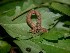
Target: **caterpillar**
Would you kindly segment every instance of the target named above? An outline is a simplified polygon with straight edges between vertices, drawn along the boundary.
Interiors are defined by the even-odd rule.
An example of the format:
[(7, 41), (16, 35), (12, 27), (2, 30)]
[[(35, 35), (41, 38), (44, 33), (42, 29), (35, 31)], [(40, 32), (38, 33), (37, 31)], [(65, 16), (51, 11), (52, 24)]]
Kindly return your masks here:
[(30, 10), (27, 15), (26, 18), (27, 16), (26, 21), (28, 25), (31, 29), (30, 32), (35, 33), (36, 33), (36, 25), (32, 22), (31, 18), (32, 14), (35, 14), (35, 11), (34, 10)]
[[(27, 15), (26, 18), (27, 16), (26, 21), (28, 25), (31, 29), (30, 32), (34, 33), (41, 32), (47, 32), (47, 29), (43, 28), (42, 29), (41, 22), (42, 22), (41, 19), (41, 15), (38, 11), (34, 10), (30, 10)], [(35, 24), (33, 23), (31, 18), (32, 14), (38, 15), (37, 16), (37, 23)]]

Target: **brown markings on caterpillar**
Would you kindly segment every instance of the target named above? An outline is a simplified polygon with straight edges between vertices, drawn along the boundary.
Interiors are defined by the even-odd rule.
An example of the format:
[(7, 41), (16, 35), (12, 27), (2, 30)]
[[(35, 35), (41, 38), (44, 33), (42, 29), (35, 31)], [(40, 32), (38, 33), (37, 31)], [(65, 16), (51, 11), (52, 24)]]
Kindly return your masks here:
[[(42, 22), (41, 19), (41, 15), (38, 11), (34, 10), (30, 10), (28, 14), (27, 15), (26, 21), (28, 25), (31, 29), (30, 31), (33, 33), (42, 32), (47, 32), (47, 29), (43, 28), (42, 29), (41, 22)], [(31, 18), (32, 14), (38, 15), (37, 16), (37, 23), (35, 24), (33, 23)]]
[(37, 11), (36, 10), (36, 14), (38, 18), (37, 21), (37, 30), (40, 32), (47, 32), (49, 31), (45, 28), (42, 28), (41, 24), (42, 20), (41, 22), (42, 18), (41, 20), (41, 14)]
[(31, 18), (32, 14), (35, 14), (35, 11), (34, 10), (30, 10), (28, 14), (27, 15), (26, 21), (28, 25), (31, 29), (30, 32), (35, 33), (36, 33), (36, 25), (32, 22)]

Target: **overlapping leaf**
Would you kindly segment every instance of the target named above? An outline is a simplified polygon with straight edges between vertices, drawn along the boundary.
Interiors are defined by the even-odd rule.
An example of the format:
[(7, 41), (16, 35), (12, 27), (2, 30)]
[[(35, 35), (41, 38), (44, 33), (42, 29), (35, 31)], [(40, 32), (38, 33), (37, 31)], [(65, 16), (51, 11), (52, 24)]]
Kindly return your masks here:
[(42, 49), (40, 46), (29, 40), (15, 40), (14, 42), (19, 46), (23, 53), (41, 53), (39, 52), (47, 53), (43, 50)]
[(52, 0), (55, 1), (63, 3), (68, 4), (70, 5), (70, 0)]
[[(4, 13), (5, 15), (5, 13), (10, 11), (11, 12), (12, 12), (14, 11), (16, 6), (22, 6), (23, 2), (24, 1), (16, 1), (14, 2), (10, 2), (5, 4), (1, 6), (0, 7), (0, 14)], [(12, 16), (13, 13), (12, 14), (10, 13)], [(10, 16), (9, 13), (8, 15)], [(11, 10), (12, 10), (13, 11), (11, 11)]]
[(58, 40), (59, 38), (66, 37), (70, 36), (69, 33), (69, 31), (61, 29), (53, 29), (51, 30), (47, 33), (43, 34), (42, 37), (48, 40)]
[[(70, 53), (70, 40), (69, 39), (67, 40), (59, 40), (58, 43), (51, 43), (44, 40), (42, 43), (44, 44), (43, 48), (45, 49), (47, 53)], [(47, 48), (48, 48), (48, 49), (47, 50)], [(50, 50), (51, 50), (51, 51), (50, 52)]]
[(39, 41), (39, 39), (37, 42), (37, 39), (33, 39), (31, 40), (40, 46), (40, 47), (46, 51), (46, 53), (70, 53), (70, 40), (69, 39), (65, 40), (58, 40), (58, 42), (57, 43), (53, 43), (53, 41), (51, 42), (47, 41), (43, 39)]
[(61, 12), (69, 16), (70, 16), (70, 7), (66, 5), (60, 4), (61, 3), (52, 2), (51, 6), (52, 8)]
[(8, 53), (9, 52), (11, 47), (7, 42), (0, 40), (0, 53)]

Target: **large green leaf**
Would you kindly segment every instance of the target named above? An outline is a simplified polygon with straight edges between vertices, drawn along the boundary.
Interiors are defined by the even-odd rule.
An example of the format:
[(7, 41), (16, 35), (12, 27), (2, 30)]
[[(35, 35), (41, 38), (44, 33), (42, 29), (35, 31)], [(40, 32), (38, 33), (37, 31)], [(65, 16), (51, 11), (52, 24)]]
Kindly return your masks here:
[(11, 47), (7, 42), (0, 40), (0, 53), (8, 53), (9, 52)]
[(50, 42), (42, 39), (42, 41), (37, 41), (37, 39), (32, 39), (32, 41), (33, 41), (40, 46), (42, 46), (40, 47), (46, 51), (46, 53), (70, 53), (70, 40), (69, 39), (65, 40), (58, 40), (58, 42), (56, 43)]
[[(18, 6), (17, 5), (15, 12), (16, 13), (12, 16), (11, 15), (11, 17), (6, 15), (7, 16), (1, 16), (0, 21), (1, 24), (8, 33), (8, 35), (9, 33), (11, 37), (12, 36), (14, 38), (18, 37), (16, 38), (26, 39), (30, 38), (35, 35), (33, 34), (29, 33), (30, 28), (29, 27), (26, 22), (26, 14), (28, 13), (24, 14), (15, 20), (14, 21), (10, 21), (12, 20), (12, 17), (15, 17), (13, 16), (17, 15), (21, 12), (21, 8)], [(53, 27), (54, 23), (55, 25), (57, 21), (54, 21), (61, 16), (61, 15), (57, 13), (58, 14), (55, 14), (51, 12), (50, 12), (48, 8), (39, 8), (35, 10), (39, 11), (41, 13), (42, 23), (42, 27), (46, 28), (47, 29), (51, 28), (52, 27)], [(35, 19), (34, 21), (36, 21)], [(53, 25), (51, 25), (52, 23)], [(34, 34), (36, 35), (38, 34)], [(17, 13), (17, 11), (18, 11), (18, 12)], [(29, 35), (28, 36), (28, 34), (29, 34)]]
[[(43, 50), (44, 48), (46, 52), (49, 53), (70, 53), (70, 40), (59, 40), (58, 43), (51, 43), (44, 40), (42, 43), (45, 44), (43, 46), (41, 45), (43, 48)], [(48, 49), (47, 50), (47, 48), (48, 48)], [(51, 50), (51, 51), (50, 52), (50, 50)]]
[(47, 53), (43, 50), (42, 49), (40, 46), (29, 40), (14, 40), (15, 43), (19, 46), (23, 53), (41, 53), (39, 52)]

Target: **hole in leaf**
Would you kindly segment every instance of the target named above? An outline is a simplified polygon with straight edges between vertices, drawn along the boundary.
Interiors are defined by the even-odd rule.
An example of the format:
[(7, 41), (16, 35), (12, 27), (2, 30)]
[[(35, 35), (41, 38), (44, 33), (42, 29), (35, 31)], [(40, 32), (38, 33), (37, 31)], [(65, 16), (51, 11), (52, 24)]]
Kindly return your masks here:
[(28, 52), (31, 52), (31, 48), (26, 48), (27, 53)]

